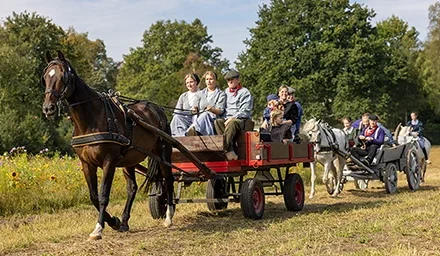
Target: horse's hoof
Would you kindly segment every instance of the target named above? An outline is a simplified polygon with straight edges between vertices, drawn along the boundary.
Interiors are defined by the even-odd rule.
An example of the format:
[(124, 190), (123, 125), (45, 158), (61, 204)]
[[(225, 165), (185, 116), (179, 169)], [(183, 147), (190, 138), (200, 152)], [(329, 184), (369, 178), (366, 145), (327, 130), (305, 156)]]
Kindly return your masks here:
[(102, 235), (100, 235), (90, 234), (88, 240), (89, 241), (95, 241), (100, 240), (102, 239)]
[(120, 230), (121, 226), (121, 222), (118, 217), (114, 216), (113, 217), (114, 221), (115, 219), (115, 223), (113, 226), (109, 226), (113, 229), (116, 230)]
[(309, 195), (309, 199), (313, 199), (314, 197), (314, 195)]
[(173, 224), (174, 223), (165, 221), (164, 224), (164, 225), (166, 228), (170, 228)]
[(127, 225), (121, 225), (118, 231), (121, 232), (125, 232), (129, 231), (129, 226)]

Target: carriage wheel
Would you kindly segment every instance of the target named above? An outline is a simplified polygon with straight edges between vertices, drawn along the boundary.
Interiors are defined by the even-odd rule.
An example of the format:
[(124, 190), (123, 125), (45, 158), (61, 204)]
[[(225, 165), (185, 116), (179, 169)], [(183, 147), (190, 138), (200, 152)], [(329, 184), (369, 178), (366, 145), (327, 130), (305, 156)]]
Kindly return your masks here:
[(285, 205), (288, 211), (300, 211), (303, 209), (304, 205), (305, 196), (304, 185), (301, 176), (298, 174), (294, 173), (292, 174), (288, 174), (285, 180), (284, 185), (284, 189), (283, 193)]
[(260, 180), (255, 178), (251, 178), (253, 179), (248, 179), (243, 182), (241, 192), (241, 208), (243, 212), (244, 217), (247, 218), (257, 220), (255, 219), (260, 219), (263, 217), (265, 205), (265, 201), (264, 190)]
[(396, 192), (397, 190), (397, 183), (398, 179), (397, 172), (397, 168), (395, 164), (393, 163), (389, 163), (386, 165), (384, 181), (387, 193), (392, 194)]
[(414, 191), (415, 191), (419, 188), (421, 179), (421, 169), (419, 164), (418, 159), (417, 151), (414, 149), (410, 149), (408, 152), (406, 162), (405, 171), (409, 188)]
[[(210, 179), (208, 182), (206, 192), (206, 197), (207, 199), (220, 198), (227, 199), (228, 197), (226, 194), (227, 183), (225, 179), (221, 178), (222, 179)], [(211, 211), (226, 209), (229, 203), (225, 202), (218, 202), (216, 203), (207, 203), (208, 209)]]
[(163, 190), (163, 184), (160, 182), (156, 182), (152, 184), (151, 190), (151, 194), (149, 197), (149, 207), (150, 213), (153, 219), (161, 219), (165, 218), (167, 208), (166, 201), (166, 194)]

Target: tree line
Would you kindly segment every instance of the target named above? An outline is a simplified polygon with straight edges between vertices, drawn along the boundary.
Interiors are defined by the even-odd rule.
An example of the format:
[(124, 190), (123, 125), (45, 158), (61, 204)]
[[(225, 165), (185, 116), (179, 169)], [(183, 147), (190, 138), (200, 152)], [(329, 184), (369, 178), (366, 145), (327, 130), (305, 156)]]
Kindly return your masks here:
[[(242, 75), (243, 85), (250, 89), (255, 99), (254, 117), (258, 118), (266, 104), (266, 96), (277, 91), (280, 85), (285, 84), (296, 88), (296, 99), (304, 106), (306, 118), (314, 116), (336, 125), (343, 116), (357, 118), (364, 112), (377, 113), (391, 130), (400, 122), (405, 121), (411, 111), (418, 111), (422, 120), (434, 130), (440, 122), (439, 88), (440, 74), (440, 2), (435, 2), (429, 9), (429, 28), (427, 41), (419, 42), (417, 30), (399, 17), (393, 16), (376, 24), (371, 23), (376, 13), (363, 5), (343, 0), (274, 0), (260, 7), (255, 27), (250, 29), (250, 37), (244, 41), (247, 50), (239, 54), (236, 66)], [(141, 99), (146, 99), (164, 106), (174, 107), (180, 93), (184, 92), (183, 77), (187, 72), (195, 72), (201, 75), (207, 70), (213, 70), (218, 73), (220, 87), (227, 87), (222, 75), (230, 66), (230, 62), (222, 56), (222, 49), (214, 46), (213, 40), (202, 20), (184, 21), (160, 20), (146, 29), (142, 37), (142, 45), (129, 50), (122, 62), (115, 61), (107, 55), (105, 44), (102, 40), (90, 40), (87, 33), (79, 33), (72, 27), (65, 29), (53, 23), (51, 19), (35, 13), (22, 12), (6, 17), (0, 27), (0, 152), (5, 152), (16, 146), (25, 146), (30, 152), (37, 152), (44, 148), (70, 153), (71, 124), (65, 117), (52, 123), (45, 119), (41, 111), (44, 89), (40, 81), (45, 62), (44, 57), (46, 51), (62, 50), (85, 82), (98, 91), (116, 90), (125, 96)]]

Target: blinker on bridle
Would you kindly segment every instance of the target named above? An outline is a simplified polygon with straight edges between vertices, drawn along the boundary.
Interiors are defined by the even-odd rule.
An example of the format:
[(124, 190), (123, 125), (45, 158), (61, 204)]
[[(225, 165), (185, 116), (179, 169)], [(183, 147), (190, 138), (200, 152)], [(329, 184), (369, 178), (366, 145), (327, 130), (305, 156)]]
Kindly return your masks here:
[(46, 88), (45, 93), (45, 94), (49, 93), (53, 95), (59, 101), (69, 98), (73, 92), (74, 88), (73, 87), (74, 83), (72, 83), (72, 75), (70, 65), (67, 63), (62, 62), (58, 60), (52, 60), (44, 70), (43, 75), (41, 79), (42, 85), (46, 86), (44, 77), (46, 74), (47, 70), (51, 67), (55, 65), (61, 65), (63, 68), (63, 72), (62, 81), (64, 85), (64, 87), (61, 93), (53, 89), (56, 83), (51, 87), (53, 88)]

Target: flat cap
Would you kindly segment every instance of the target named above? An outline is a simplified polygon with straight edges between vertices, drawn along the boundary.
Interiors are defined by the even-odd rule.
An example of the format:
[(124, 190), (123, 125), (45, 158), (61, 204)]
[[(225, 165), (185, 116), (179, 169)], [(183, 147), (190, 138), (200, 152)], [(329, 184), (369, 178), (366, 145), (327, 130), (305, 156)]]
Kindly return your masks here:
[(228, 80), (236, 78), (239, 78), (239, 74), (236, 70), (232, 69), (226, 73), (224, 77), (227, 81)]
[(372, 114), (370, 115), (369, 116), (369, 120), (379, 121), (377, 120), (380, 118), (377, 118), (379, 117), (373, 114)]
[(295, 93), (295, 89), (291, 87), (288, 87), (288, 94), (294, 94)]

